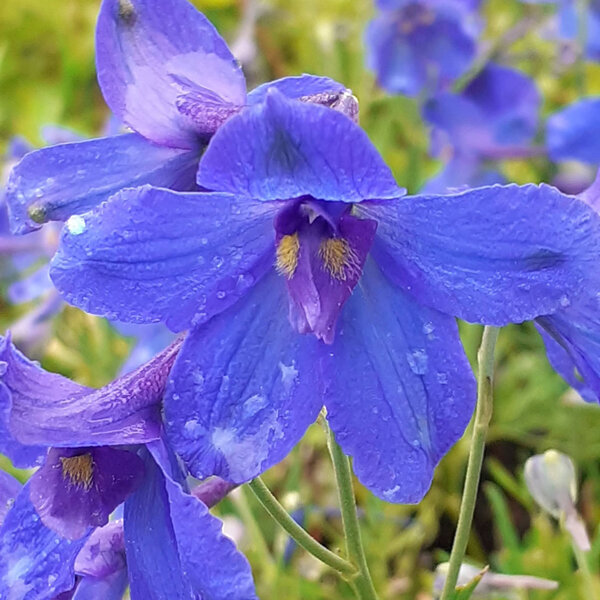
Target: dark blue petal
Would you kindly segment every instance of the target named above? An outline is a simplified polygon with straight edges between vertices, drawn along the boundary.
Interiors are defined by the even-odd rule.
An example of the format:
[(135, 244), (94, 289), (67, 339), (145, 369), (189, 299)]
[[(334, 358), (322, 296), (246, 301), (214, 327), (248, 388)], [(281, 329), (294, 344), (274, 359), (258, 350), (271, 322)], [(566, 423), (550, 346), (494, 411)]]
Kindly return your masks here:
[[(6, 414), (7, 431), (22, 443), (68, 447), (129, 444), (140, 443), (159, 438), (160, 429), (160, 402), (168, 374), (180, 346), (180, 341), (175, 342), (160, 354), (138, 369), (97, 390), (81, 386), (60, 375), (47, 372), (17, 351), (7, 338), (0, 338), (0, 361), (4, 361), (5, 369), (0, 376), (0, 407)], [(29, 451), (34, 456), (40, 456), (41, 448), (20, 447), (19, 452)], [(0, 449), (15, 461), (13, 445), (6, 448), (0, 445)]]
[(143, 485), (125, 502), (125, 539), (132, 600), (188, 600), (193, 597), (205, 600), (252, 600), (256, 598), (249, 566), (244, 557), (237, 552), (232, 542), (221, 533), (221, 523), (209, 513), (205, 505), (196, 498), (185, 493), (179, 485), (164, 475), (149, 454), (145, 453), (146, 478)]
[(17, 498), (13, 507), (8, 513), (0, 530), (0, 598), (11, 600), (51, 600), (62, 592), (72, 589), (75, 582), (74, 575), (74, 560), (86, 541), (85, 537), (76, 541), (66, 540), (44, 526), (29, 499), (29, 486), (26, 484)]
[(390, 170), (360, 127), (340, 112), (322, 106), (288, 99), (275, 89), (270, 89), (263, 104), (248, 108), (222, 126), (212, 139), (200, 163), (197, 183), (205, 188), (245, 195), (262, 200), (288, 199), (306, 195), (325, 200), (348, 202), (358, 202), (366, 198), (389, 198), (401, 196), (403, 192), (396, 184)]
[(64, 229), (60, 248), (52, 263), (51, 276), (56, 286), (70, 302), (86, 311), (116, 320), (144, 323), (163, 321), (174, 331), (180, 331), (205, 320), (229, 306), (245, 293), (273, 264), (275, 251), (272, 220), (279, 204), (253, 202), (222, 194), (179, 194), (161, 189), (144, 187), (121, 192), (89, 214), (72, 218)]
[(335, 95), (346, 91), (346, 88), (341, 84), (327, 77), (319, 77), (306, 74), (300, 76), (286, 77), (260, 85), (249, 93), (247, 99), (247, 104), (251, 106), (263, 102), (266, 98), (267, 92), (271, 89), (276, 89), (288, 98), (301, 99), (307, 99), (311, 96), (318, 97), (327, 94)]
[(408, 295), (392, 286), (371, 262), (365, 269), (360, 283), (347, 303), (332, 351), (330, 362), (324, 373), (326, 384), (325, 399), (328, 420), (343, 450), (353, 457), (354, 470), (362, 483), (383, 499), (394, 502), (419, 502), (429, 488), (435, 466), (448, 449), (461, 437), (473, 411), (476, 396), (475, 381), (461, 345), (455, 320), (434, 310), (420, 306)]
[(597, 299), (593, 299), (587, 302), (576, 302), (572, 305), (554, 314), (536, 319), (537, 323), (547, 331), (544, 332), (538, 327), (544, 339), (549, 360), (556, 371), (588, 401), (600, 403), (600, 306)]
[(365, 215), (380, 221), (372, 253), (388, 277), (424, 304), (471, 322), (499, 325), (527, 320), (542, 314), (550, 314), (582, 295), (593, 296), (600, 286), (595, 280), (595, 265), (600, 254), (600, 217), (579, 198), (564, 195), (549, 186), (521, 186), (510, 185), (481, 188), (452, 196), (414, 196), (392, 204), (360, 205)]
[(554, 161), (571, 159), (593, 164), (600, 163), (600, 98), (584, 98), (572, 104), (551, 116), (547, 123), (547, 145), (550, 156)]
[(178, 111), (176, 104), (178, 96), (194, 89), (203, 88), (225, 103), (241, 106), (245, 103), (245, 80), (241, 68), (212, 24), (186, 0), (103, 0), (96, 30), (96, 60), (99, 82), (108, 105), (122, 121), (147, 138), (160, 144), (181, 148), (191, 148), (198, 144), (196, 124)]
[(96, 206), (122, 188), (148, 184), (185, 191), (194, 189), (195, 170), (199, 157), (199, 151), (185, 151), (154, 145), (135, 133), (60, 145), (34, 151), (27, 155), (12, 171), (6, 190), (6, 198), (9, 208), (13, 233), (25, 233), (39, 228), (40, 224), (52, 220), (62, 221), (74, 214), (80, 214)]
[(164, 407), (168, 439), (175, 450), (184, 460), (193, 474), (201, 478), (214, 474), (238, 484), (251, 479), (282, 459), (300, 439), (309, 425), (316, 419), (323, 402), (314, 384), (320, 344), (313, 336), (301, 336), (293, 330), (287, 318), (288, 303), (284, 279), (274, 274), (264, 278), (247, 298), (189, 334), (179, 359), (174, 366), (165, 396)]

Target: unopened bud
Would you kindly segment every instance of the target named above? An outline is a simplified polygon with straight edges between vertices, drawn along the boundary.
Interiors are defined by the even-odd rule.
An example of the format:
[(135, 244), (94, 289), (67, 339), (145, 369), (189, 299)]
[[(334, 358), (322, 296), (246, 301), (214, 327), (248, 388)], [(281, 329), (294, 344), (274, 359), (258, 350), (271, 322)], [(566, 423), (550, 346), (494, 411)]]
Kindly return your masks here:
[(543, 454), (533, 456), (526, 461), (524, 473), (527, 486), (534, 499), (543, 509), (556, 518), (560, 518), (562, 514), (570, 512), (575, 504), (577, 497), (577, 490), (574, 464), (569, 457), (554, 450), (549, 450)]

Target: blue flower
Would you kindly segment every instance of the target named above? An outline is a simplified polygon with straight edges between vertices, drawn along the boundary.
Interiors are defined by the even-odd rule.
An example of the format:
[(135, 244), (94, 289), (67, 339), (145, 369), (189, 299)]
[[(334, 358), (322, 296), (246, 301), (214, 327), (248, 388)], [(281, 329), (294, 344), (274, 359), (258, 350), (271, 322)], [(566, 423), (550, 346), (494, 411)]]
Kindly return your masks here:
[(484, 185), (504, 182), (504, 177), (488, 162), (500, 159), (526, 156), (532, 152), (531, 144), (538, 126), (541, 98), (533, 80), (517, 70), (490, 63), (460, 94), (441, 93), (427, 101), (423, 108), (424, 119), (433, 126), (432, 139), (433, 153), (441, 157), (445, 162), (442, 172), (427, 184), (423, 191), (430, 192), (442, 192), (451, 188)]
[(445, 87), (466, 72), (471, 65), (476, 53), (475, 41), (479, 28), (471, 12), (477, 3), (454, 0), (382, 0), (377, 4), (381, 11), (369, 24), (366, 31), (367, 64), (375, 73), (379, 83), (387, 92), (416, 96), (424, 90), (430, 93)]
[(473, 409), (475, 392), (473, 377), (461, 347), (454, 317), (495, 326), (556, 312), (566, 300), (593, 296), (600, 287), (593, 274), (600, 246), (600, 219), (588, 205), (547, 186), (493, 186), (455, 195), (402, 197), (403, 192), (362, 130), (345, 115), (321, 106), (297, 102), (271, 89), (264, 102), (233, 117), (215, 134), (200, 164), (197, 183), (216, 192), (184, 194), (147, 186), (121, 192), (66, 227), (51, 272), (54, 282), (70, 302), (90, 312), (134, 322), (165, 322), (176, 332), (190, 329), (169, 378), (164, 401), (167, 438), (195, 476), (217, 475), (236, 484), (247, 481), (286, 456), (325, 404), (329, 422), (343, 450), (354, 458), (355, 471), (363, 483), (387, 501), (417, 502), (428, 489), (436, 463), (462, 434)]
[(555, 161), (570, 160), (576, 160), (595, 165), (600, 164), (600, 97), (589, 97), (578, 100), (550, 116), (547, 123), (547, 146), (550, 157)]
[[(70, 592), (73, 599), (100, 598), (104, 600), (120, 600), (128, 583), (132, 600), (170, 600), (174, 598), (205, 598), (209, 600), (254, 600), (256, 596), (249, 565), (230, 540), (222, 534), (220, 521), (209, 513), (201, 489), (190, 495), (185, 482), (176, 481), (181, 473), (174, 473), (164, 445), (155, 442), (139, 452), (141, 459), (131, 453), (142, 469), (137, 489), (128, 495), (122, 508), (123, 518), (113, 521), (102, 527), (90, 529), (77, 539), (68, 539), (45, 524), (32, 503), (32, 499), (37, 497), (30, 481), (18, 492), (17, 485), (0, 483), (0, 501), (9, 499), (12, 505), (0, 527), (0, 597), (28, 600), (54, 600), (58, 594)], [(91, 493), (79, 481), (71, 485), (80, 495)], [(93, 477), (99, 478), (100, 464), (93, 462)], [(207, 500), (214, 502), (222, 498), (213, 496)], [(50, 497), (55, 488), (46, 492)]]
[[(252, 600), (255, 596), (249, 565), (222, 534), (220, 522), (207, 511), (232, 488), (221, 481), (209, 481), (190, 491), (176, 459), (159, 439), (161, 434), (160, 403), (170, 367), (180, 347), (180, 341), (142, 367), (99, 390), (89, 390), (55, 374), (48, 373), (26, 359), (5, 338), (0, 352), (1, 450), (20, 466), (43, 463), (23, 488), (7, 476), (0, 476), (0, 597), (51, 600), (63, 592), (72, 591), (74, 600), (95, 597), (119, 600), (129, 582), (132, 600), (162, 600), (197, 597), (218, 600)], [(109, 522), (110, 514), (123, 514), (123, 522)]]
[(28, 154), (14, 170), (8, 184), (7, 198), (11, 211), (11, 224), (16, 233), (25, 233), (39, 228), (40, 224), (50, 220), (63, 221), (98, 204), (120, 189), (147, 184), (178, 190), (196, 190), (195, 175), (200, 155), (210, 137), (222, 123), (245, 106), (260, 101), (270, 84), (289, 96), (330, 105), (341, 105), (340, 110), (352, 110), (351, 97), (341, 85), (329, 79), (307, 76), (285, 78), (258, 88), (247, 96), (244, 74), (224, 41), (209, 21), (186, 0), (103, 0), (96, 29), (96, 61), (99, 83), (106, 102), (118, 119), (131, 128), (134, 132), (43, 149)]

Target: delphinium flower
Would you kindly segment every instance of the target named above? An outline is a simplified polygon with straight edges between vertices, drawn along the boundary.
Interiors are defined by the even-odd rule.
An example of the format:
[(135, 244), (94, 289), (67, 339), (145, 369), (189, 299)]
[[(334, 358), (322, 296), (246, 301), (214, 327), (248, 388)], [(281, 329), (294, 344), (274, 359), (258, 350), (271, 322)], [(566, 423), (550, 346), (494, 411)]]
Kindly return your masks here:
[(96, 29), (96, 63), (99, 83), (106, 102), (116, 117), (134, 132), (42, 149), (28, 154), (14, 170), (7, 191), (13, 230), (18, 233), (32, 231), (48, 220), (63, 221), (71, 215), (82, 212), (101, 202), (120, 189), (146, 183), (176, 190), (196, 190), (195, 174), (199, 157), (208, 140), (221, 124), (246, 105), (259, 102), (271, 84), (287, 95), (352, 110), (351, 96), (343, 86), (327, 78), (304, 76), (286, 78), (261, 86), (247, 95), (245, 80), (241, 68), (212, 24), (186, 0), (103, 0)]
[(163, 321), (176, 332), (190, 329), (170, 376), (164, 400), (167, 439), (197, 478), (217, 475), (236, 484), (248, 481), (287, 455), (325, 404), (329, 423), (343, 450), (354, 458), (354, 469), (364, 484), (387, 501), (417, 502), (428, 489), (436, 463), (463, 432), (474, 406), (474, 380), (458, 338), (455, 315), (471, 322), (501, 325), (555, 311), (575, 297), (594, 296), (600, 287), (593, 269), (600, 247), (600, 218), (583, 202), (547, 186), (493, 186), (447, 196), (405, 197), (366, 135), (349, 117), (328, 108), (289, 99), (271, 89), (263, 102), (231, 118), (213, 137), (199, 165), (198, 184), (216, 192), (184, 194), (147, 186), (122, 192), (67, 225), (51, 270), (52, 279), (68, 301), (90, 312), (133, 322)]
[(459, 93), (446, 92), (438, 94), (426, 102), (423, 108), (423, 117), (432, 127), (432, 140), (433, 152), (445, 162), (441, 172), (426, 184), (424, 192), (442, 192), (448, 189), (499, 183), (506, 181), (496, 166), (498, 160), (530, 155), (533, 151), (532, 144), (538, 125), (541, 97), (533, 81), (519, 70), (491, 63)]
[(547, 144), (549, 157), (554, 161), (575, 160), (594, 165), (600, 164), (600, 97), (587, 97), (579, 100), (551, 115), (547, 122)]
[[(56, 598), (59, 593), (72, 591), (76, 600), (94, 592), (105, 600), (121, 598), (128, 582), (132, 600), (183, 598), (255, 599), (249, 566), (230, 541), (221, 534), (219, 521), (210, 515), (207, 508), (225, 495), (231, 487), (222, 483), (190, 490), (175, 458), (161, 441), (160, 402), (170, 367), (178, 351), (180, 341), (136, 371), (99, 390), (88, 390), (58, 375), (48, 373), (26, 359), (5, 338), (1, 354), (3, 369), (0, 385), (2, 416), (2, 451), (20, 466), (44, 462), (20, 491), (9, 480), (0, 482), (0, 500), (12, 499), (0, 530), (0, 597), (43, 600)], [(113, 513), (123, 521), (108, 520)]]
[(474, 12), (479, 2), (463, 2), (456, 0), (377, 0), (378, 14), (369, 24), (366, 31), (367, 63), (370, 69), (375, 72), (379, 85), (388, 92), (416, 96), (425, 91), (431, 93), (445, 87), (466, 72), (476, 55), (476, 39), (479, 28)]

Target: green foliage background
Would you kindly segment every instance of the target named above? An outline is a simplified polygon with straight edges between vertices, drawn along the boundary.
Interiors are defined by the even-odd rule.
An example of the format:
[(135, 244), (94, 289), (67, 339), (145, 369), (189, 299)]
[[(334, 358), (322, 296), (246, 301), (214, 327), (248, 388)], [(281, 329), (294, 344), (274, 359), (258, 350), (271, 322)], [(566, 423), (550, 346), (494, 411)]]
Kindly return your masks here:
[[(523, 484), (522, 466), (528, 456), (552, 447), (572, 455), (581, 473), (581, 509), (594, 544), (590, 560), (597, 584), (600, 559), (600, 409), (574, 401), (574, 395), (547, 364), (541, 341), (532, 325), (507, 327), (501, 334), (497, 358), (496, 403), (475, 525), (468, 553), (474, 562), (508, 573), (527, 573), (560, 581), (559, 591), (524, 593), (516, 598), (569, 600), (589, 598), (576, 571), (568, 539), (558, 526), (535, 507)], [(331, 76), (351, 87), (361, 102), (361, 123), (395, 172), (398, 182), (414, 192), (439, 166), (428, 154), (428, 136), (414, 100), (388, 96), (376, 87), (373, 76), (364, 68), (363, 30), (374, 9), (368, 0), (263, 0), (256, 30), (257, 58), (248, 73), (252, 85), (275, 77), (306, 72)], [(0, 151), (17, 133), (40, 145), (40, 127), (50, 123), (67, 126), (87, 136), (97, 135), (109, 115), (95, 80), (93, 35), (99, 0), (5, 0), (0, 5)], [(424, 600), (431, 597), (432, 570), (449, 549), (458, 510), (468, 447), (468, 435), (443, 459), (430, 492), (419, 506), (397, 506), (381, 502), (357, 484), (366, 547), (375, 582), (383, 600)], [(582, 70), (561, 67), (556, 58), (556, 44), (540, 39), (537, 24), (552, 9), (522, 5), (516, 0), (485, 1), (486, 43), (498, 45), (494, 56), (533, 75), (544, 95), (544, 115), (586, 93), (600, 93), (600, 67), (589, 63)], [(244, 489), (216, 509), (230, 520), (245, 518), (242, 546), (252, 562), (261, 599), (320, 600), (352, 598), (349, 586), (297, 549), (289, 563), (283, 560), (286, 539)], [(276, 494), (291, 508), (302, 506), (307, 510), (306, 527), (331, 548), (342, 548), (336, 495), (322, 431), (315, 425), (291, 456), (264, 476)], [(101, 386), (115, 376), (132, 342), (121, 337), (105, 322), (70, 308), (57, 317), (49, 343), (39, 352), (44, 366), (89, 385)], [(228, 40), (234, 40), (244, 4), (233, 0), (195, 0)], [(556, 168), (543, 157), (528, 161), (512, 161), (504, 165), (505, 174), (517, 183), (549, 180)], [(531, 19), (531, 27), (510, 47), (502, 46), (503, 35), (525, 19)], [(0, 299), (0, 331), (28, 307), (15, 308)], [(473, 360), (481, 329), (464, 325), (462, 331), (468, 354)], [(1, 465), (14, 472), (5, 459)]]

